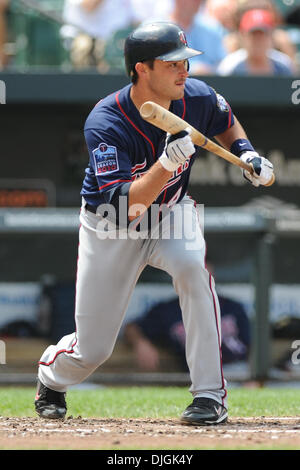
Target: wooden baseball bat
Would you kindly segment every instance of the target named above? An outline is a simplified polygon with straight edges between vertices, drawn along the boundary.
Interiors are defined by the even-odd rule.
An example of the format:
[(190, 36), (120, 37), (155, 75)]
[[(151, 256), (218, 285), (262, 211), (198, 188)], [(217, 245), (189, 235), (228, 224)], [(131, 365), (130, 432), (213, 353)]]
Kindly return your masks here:
[[(243, 161), (238, 157), (219, 145), (210, 140), (184, 120), (161, 106), (151, 101), (147, 101), (141, 106), (140, 111), (142, 118), (159, 128), (171, 134), (175, 134), (189, 127), (191, 128), (191, 138), (194, 144), (200, 146), (233, 164), (238, 166), (248, 171), (253, 174), (254, 170), (252, 165)], [(264, 186), (271, 186), (275, 180), (275, 176), (273, 172), (272, 179)]]

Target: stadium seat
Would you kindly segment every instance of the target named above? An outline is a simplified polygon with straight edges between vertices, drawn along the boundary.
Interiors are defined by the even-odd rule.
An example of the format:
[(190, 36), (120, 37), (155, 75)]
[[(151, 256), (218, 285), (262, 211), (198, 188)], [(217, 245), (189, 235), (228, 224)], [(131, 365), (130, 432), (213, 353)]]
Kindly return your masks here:
[[(67, 60), (67, 55), (61, 41), (60, 33), (61, 23), (50, 18), (38, 11), (31, 8), (20, 2), (12, 1), (10, 6), (9, 17), (9, 23), (11, 30), (11, 35), (15, 43), (14, 52), (13, 65), (20, 66), (62, 66)], [(53, 13), (59, 18), (61, 14), (63, 5), (63, 0), (52, 0), (51, 1), (40, 0), (38, 6), (50, 14)]]
[(125, 73), (124, 52), (123, 54), (124, 48), (124, 43), (126, 38), (133, 29), (134, 28), (130, 27), (119, 30), (112, 35), (106, 42), (103, 56), (103, 60), (107, 66), (107, 72), (116, 72), (116, 73), (120, 72)]

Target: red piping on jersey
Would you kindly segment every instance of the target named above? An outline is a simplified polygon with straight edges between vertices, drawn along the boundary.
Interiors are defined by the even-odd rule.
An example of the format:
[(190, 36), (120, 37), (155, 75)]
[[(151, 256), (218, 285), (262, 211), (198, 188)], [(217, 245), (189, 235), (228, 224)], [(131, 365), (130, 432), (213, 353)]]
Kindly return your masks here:
[(119, 180), (115, 180), (105, 184), (99, 187), (99, 191), (100, 190), (110, 185), (120, 182), (132, 182), (132, 180), (127, 180), (117, 179)]
[(154, 146), (152, 142), (131, 120), (127, 115), (123, 109), (119, 101), (119, 93), (120, 93), (119, 91), (116, 95), (116, 101), (122, 113), (133, 127), (147, 140), (151, 147), (152, 151), (153, 157), (155, 157), (155, 150)]
[(228, 128), (230, 128), (232, 123), (232, 111), (230, 107), (229, 111)]
[(219, 327), (217, 314), (217, 310), (215, 296), (212, 286), (212, 276), (210, 272), (209, 275), (209, 287), (212, 295), (214, 307), (215, 318), (217, 331), (218, 341), (219, 350), (220, 364), (222, 387), (225, 391), (224, 395), (222, 398), (223, 406), (224, 404), (224, 400), (227, 395), (227, 392), (225, 388), (225, 384), (223, 372), (222, 354), (221, 345), (220, 332)]
[(186, 105), (184, 97), (182, 98), (183, 104), (183, 110), (182, 119), (186, 118), (185, 117), (186, 111)]
[(172, 181), (171, 181), (165, 185), (164, 186), (160, 192), (159, 195), (160, 197), (160, 193), (161, 195), (163, 191), (167, 189), (174, 184), (175, 184), (179, 181), (180, 177), (179, 175), (177, 178)]
[(137, 170), (144, 169), (146, 166), (146, 158), (143, 163), (137, 164), (133, 167), (131, 169), (131, 173), (134, 174)]

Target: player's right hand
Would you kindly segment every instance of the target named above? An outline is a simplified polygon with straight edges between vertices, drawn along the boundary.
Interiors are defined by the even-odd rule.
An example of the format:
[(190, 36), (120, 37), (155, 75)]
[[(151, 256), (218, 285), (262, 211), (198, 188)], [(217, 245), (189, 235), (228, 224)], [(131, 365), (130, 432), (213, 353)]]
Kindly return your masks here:
[(253, 167), (254, 172), (251, 175), (247, 170), (243, 170), (243, 174), (244, 178), (250, 182), (250, 183), (256, 187), (260, 185), (266, 185), (271, 179), (273, 175), (273, 164), (267, 159), (261, 156), (256, 152), (251, 151), (247, 151), (242, 154), (240, 158), (245, 162), (251, 164)]
[(172, 135), (168, 133), (167, 136), (164, 151), (160, 157), (159, 156), (159, 160), (163, 167), (169, 171), (174, 171), (182, 164), (193, 154), (195, 153), (195, 148), (190, 136), (191, 130), (189, 127), (184, 130)]

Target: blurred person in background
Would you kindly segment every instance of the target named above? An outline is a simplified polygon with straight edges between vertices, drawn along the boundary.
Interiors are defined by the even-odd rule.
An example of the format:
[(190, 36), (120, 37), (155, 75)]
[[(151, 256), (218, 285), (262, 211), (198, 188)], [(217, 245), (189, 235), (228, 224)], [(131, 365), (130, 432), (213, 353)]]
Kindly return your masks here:
[(236, 32), (238, 28), (238, 22), (239, 0), (207, 0), (205, 4), (205, 8), (204, 12), (205, 16), (211, 21), (215, 22), (216, 26), (222, 34), (224, 47), (227, 53), (231, 52), (234, 50), (238, 49), (237, 42), (237, 36)]
[(101, 72), (101, 62), (103, 55), (106, 41), (110, 38), (112, 34), (118, 30), (129, 27), (132, 22), (131, 5), (130, 0), (65, 0), (63, 12), (63, 16), (65, 23), (61, 30), (61, 34), (67, 47), (70, 51), (70, 57), (72, 65), (77, 68), (84, 68), (97, 66)]
[(136, 25), (146, 21), (158, 21), (167, 18), (171, 11), (173, 7), (174, 0), (130, 0), (133, 20)]
[(236, 29), (236, 19), (238, 7), (238, 0), (206, 0), (204, 10), (201, 9), (197, 16), (206, 15), (207, 18), (214, 22), (219, 29), (226, 35), (227, 33)]
[(293, 63), (289, 56), (275, 49), (273, 43), (272, 36), (276, 23), (273, 12), (265, 9), (250, 9), (242, 15), (239, 26), (239, 30), (242, 47), (236, 51), (228, 55), (220, 64), (217, 70), (218, 75), (255, 75), (272, 76), (276, 75), (283, 76), (292, 76), (295, 72), (295, 68)]
[[(175, 297), (170, 300), (158, 303), (143, 315), (136, 319), (127, 323), (124, 329), (124, 339), (132, 348), (137, 365), (141, 371), (159, 371), (161, 364), (161, 352), (166, 349), (174, 358), (178, 365), (178, 369), (188, 372), (185, 354), (185, 346), (186, 338), (182, 315), (178, 297)], [(248, 360), (250, 349), (250, 322), (243, 305), (239, 302), (223, 296), (218, 293), (219, 303), (220, 301), (222, 342), (221, 341), (222, 357), (222, 361), (224, 365)], [(213, 267), (211, 263), (207, 263), (207, 268), (214, 276)]]
[(213, 74), (221, 60), (226, 56), (226, 51), (223, 45), (223, 35), (219, 29), (213, 21), (208, 21), (206, 17), (198, 14), (204, 5), (203, 0), (174, 0), (173, 8), (168, 19), (177, 24), (185, 31), (187, 40), (191, 47), (205, 52), (201, 55), (190, 60), (190, 73), (194, 75), (209, 74)]
[(286, 13), (285, 20), (286, 24), (288, 24), (300, 27), (300, 4), (296, 5), (296, 4)]
[(232, 32), (225, 37), (225, 45), (229, 53), (230, 52), (234, 52), (242, 47), (241, 40), (242, 40), (239, 31), (239, 26), (241, 19), (245, 13), (251, 9), (267, 10), (272, 13), (274, 20), (274, 26), (272, 32), (272, 47), (281, 52), (288, 55), (296, 67), (297, 65), (297, 48), (293, 42), (292, 38), (290, 36), (289, 32), (284, 29), (286, 22), (285, 18), (282, 16), (275, 3), (271, 0), (237, 0), (237, 5), (238, 5), (235, 17), (236, 26)]
[(0, 0), (0, 70), (7, 65), (8, 57), (5, 50), (5, 46), (7, 39), (7, 32), (6, 15), (7, 9), (9, 5), (10, 1), (11, 0)]
[(292, 59), (296, 62), (296, 65), (299, 73), (300, 67), (300, 4), (299, 0), (298, 0), (286, 11), (283, 17), (284, 19), (284, 25), (286, 29), (285, 33), (288, 35), (292, 43), (293, 49), (292, 53), (293, 53)]

